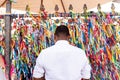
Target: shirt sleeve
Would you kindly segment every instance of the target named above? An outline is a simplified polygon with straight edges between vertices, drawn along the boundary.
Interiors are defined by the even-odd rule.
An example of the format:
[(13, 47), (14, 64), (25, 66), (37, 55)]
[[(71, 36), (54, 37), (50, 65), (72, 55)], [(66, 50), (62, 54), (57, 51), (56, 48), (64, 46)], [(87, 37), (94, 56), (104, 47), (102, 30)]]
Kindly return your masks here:
[(86, 79), (90, 79), (91, 75), (91, 67), (89, 63), (89, 61), (85, 54), (84, 53), (84, 57), (85, 63), (84, 64), (81, 72), (82, 78)]
[(1, 68), (0, 69), (0, 79), (2, 80), (6, 80), (5, 75)]
[(42, 52), (41, 52), (36, 60), (36, 64), (34, 68), (33, 75), (34, 78), (39, 78), (43, 77), (45, 72), (43, 62), (44, 64), (43, 60), (44, 62), (43, 57), (44, 57)]

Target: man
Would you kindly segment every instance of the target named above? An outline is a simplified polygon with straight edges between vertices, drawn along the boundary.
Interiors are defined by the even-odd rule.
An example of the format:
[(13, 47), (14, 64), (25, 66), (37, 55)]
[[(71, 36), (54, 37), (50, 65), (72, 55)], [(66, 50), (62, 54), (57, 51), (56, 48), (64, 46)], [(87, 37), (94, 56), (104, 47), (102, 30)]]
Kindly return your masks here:
[(90, 76), (90, 71), (91, 67), (90, 66), (87, 58), (84, 51), (79, 48), (78, 48), (74, 46), (70, 45), (68, 41), (70, 36), (69, 31), (67, 27), (63, 25), (57, 27), (54, 35), (55, 41), (56, 42), (54, 46), (48, 48), (43, 50), (42, 51), (38, 57), (37, 59), (35, 69), (34, 67), (33, 78), (35, 80), (89, 80)]

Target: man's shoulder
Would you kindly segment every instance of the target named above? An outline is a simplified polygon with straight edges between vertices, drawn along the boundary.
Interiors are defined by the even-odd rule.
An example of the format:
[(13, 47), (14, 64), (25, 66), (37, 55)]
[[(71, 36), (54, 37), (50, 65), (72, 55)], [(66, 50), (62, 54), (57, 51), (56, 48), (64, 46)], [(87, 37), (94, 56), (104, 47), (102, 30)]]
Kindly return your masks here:
[(82, 49), (80, 48), (79, 48), (76, 46), (70, 45), (72, 49), (73, 50), (78, 51), (84, 53), (86, 52)]
[(54, 48), (55, 50), (55, 46), (53, 46), (55, 45), (51, 46), (42, 50), (42, 52), (51, 52)]
[(0, 69), (0, 77), (2, 80), (6, 80), (5, 77), (5, 75), (1, 68)]
[(52, 46), (50, 47), (46, 48), (41, 51), (39, 55), (40, 57), (44, 57), (50, 55), (48, 54), (53, 53), (50, 51), (54, 51), (50, 49), (54, 46)]

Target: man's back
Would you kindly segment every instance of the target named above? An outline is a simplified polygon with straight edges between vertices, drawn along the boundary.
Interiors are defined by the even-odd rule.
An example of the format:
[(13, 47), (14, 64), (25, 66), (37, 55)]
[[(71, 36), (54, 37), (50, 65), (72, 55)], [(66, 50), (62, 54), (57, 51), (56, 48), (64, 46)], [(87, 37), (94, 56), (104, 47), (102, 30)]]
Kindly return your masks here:
[[(37, 60), (37, 61), (43, 69), (42, 73), (43, 71), (45, 74), (45, 79), (48, 80), (81, 80), (79, 79), (84, 78), (89, 79), (90, 77), (90, 67), (88, 63), (88, 61), (85, 55), (85, 52), (82, 50), (76, 47), (69, 45), (70, 44), (66, 41), (64, 40), (61, 40), (57, 41), (55, 45), (46, 49), (42, 51)], [(37, 76), (37, 74), (34, 74), (34, 76)]]

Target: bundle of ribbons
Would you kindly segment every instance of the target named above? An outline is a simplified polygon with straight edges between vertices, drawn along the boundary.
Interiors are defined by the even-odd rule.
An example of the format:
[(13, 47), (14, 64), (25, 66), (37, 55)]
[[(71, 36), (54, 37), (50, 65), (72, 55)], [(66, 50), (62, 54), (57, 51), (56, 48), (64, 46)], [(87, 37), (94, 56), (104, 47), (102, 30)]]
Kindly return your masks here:
[[(120, 78), (120, 21), (119, 17), (112, 16), (109, 14), (102, 14), (105, 15), (101, 17), (99, 13), (97, 14), (92, 16), (86, 17), (79, 17), (81, 16), (69, 18), (65, 17), (64, 17), (60, 19), (56, 18), (57, 19), (49, 19), (41, 20), (40, 16), (34, 17), (17, 17), (13, 19), (12, 24), (12, 28), (11, 32), (12, 36), (11, 41), (11, 61), (12, 59), (11, 68), (11, 76), (14, 80), (14, 78), (20, 79), (21, 75), (25, 75), (24, 76), (27, 80), (31, 79), (35, 63), (37, 57), (41, 51), (41, 50), (53, 45), (54, 45), (54, 32), (57, 26), (61, 24), (67, 25), (69, 29), (71, 37), (69, 41), (70, 41), (70, 44), (74, 45), (84, 50), (85, 50), (87, 57), (89, 58), (90, 64), (92, 68), (91, 76), (91, 80), (119, 80)], [(1, 40), (0, 49), (0, 54), (4, 54), (4, 39)], [(0, 31), (3, 28), (0, 24)]]

